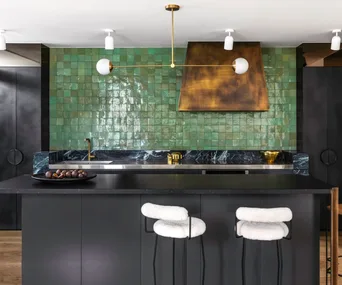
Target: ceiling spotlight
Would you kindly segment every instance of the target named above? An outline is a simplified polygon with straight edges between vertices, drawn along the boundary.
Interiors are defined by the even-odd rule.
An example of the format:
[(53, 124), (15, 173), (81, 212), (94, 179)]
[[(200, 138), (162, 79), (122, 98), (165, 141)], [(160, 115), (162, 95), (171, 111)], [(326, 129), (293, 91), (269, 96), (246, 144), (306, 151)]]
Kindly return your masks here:
[(336, 29), (331, 32), (336, 34), (337, 35), (333, 36), (331, 43), (331, 50), (340, 50), (341, 39), (338, 34), (339, 33), (341, 32), (341, 29)]
[(224, 49), (227, 50), (233, 50), (233, 46), (234, 40), (232, 36), (230, 35), (235, 31), (232, 29), (226, 29), (225, 32), (230, 34), (227, 35), (229, 36), (226, 36), (224, 45)]
[(6, 40), (4, 34), (5, 34), (5, 30), (0, 30), (0, 50), (6, 50)]
[(108, 50), (114, 50), (114, 39), (112, 35), (111, 37), (111, 33), (115, 32), (111, 29), (106, 29), (105, 32), (108, 33), (108, 34), (105, 39), (105, 49)]

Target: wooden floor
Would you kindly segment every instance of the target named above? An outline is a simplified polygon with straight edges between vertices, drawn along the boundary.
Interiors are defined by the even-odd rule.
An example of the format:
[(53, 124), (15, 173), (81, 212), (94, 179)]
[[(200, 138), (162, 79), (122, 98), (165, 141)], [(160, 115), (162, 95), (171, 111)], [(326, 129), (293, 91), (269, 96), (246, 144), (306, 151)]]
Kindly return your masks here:
[[(15, 231), (0, 231), (0, 285), (21, 285), (21, 232)], [(321, 280), (320, 285), (326, 285), (325, 264), (325, 239), (324, 234), (322, 234), (320, 244), (320, 255), (321, 253), (320, 264), (321, 268), (320, 272)], [(340, 251), (342, 256), (342, 234), (340, 237)], [(342, 258), (339, 272), (342, 272)], [(341, 276), (339, 284), (342, 285), (342, 278)]]
[[(326, 261), (326, 249), (325, 234), (323, 233), (321, 234), (320, 245), (320, 285), (325, 285), (326, 283), (326, 276), (325, 272), (326, 264), (325, 259)], [(340, 233), (339, 244), (339, 248), (341, 256), (342, 254), (342, 234)], [(340, 258), (339, 267), (339, 273), (342, 274), (342, 258)], [(342, 285), (342, 277), (341, 278), (340, 276), (338, 285)], [(330, 284), (330, 279), (328, 274), (328, 284)], [(329, 243), (328, 246), (328, 253), (330, 253), (330, 252)], [(330, 266), (329, 262), (328, 264), (328, 268)]]
[(21, 231), (0, 231), (0, 285), (21, 285), (21, 246), (22, 242), (21, 241)]

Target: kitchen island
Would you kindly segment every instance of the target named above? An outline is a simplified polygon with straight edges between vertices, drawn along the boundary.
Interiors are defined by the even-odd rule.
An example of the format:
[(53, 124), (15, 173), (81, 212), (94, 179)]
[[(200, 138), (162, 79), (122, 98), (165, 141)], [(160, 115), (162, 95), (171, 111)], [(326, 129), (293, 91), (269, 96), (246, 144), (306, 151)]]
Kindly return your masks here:
[[(30, 176), (21, 176), (0, 183), (0, 193), (13, 194), (22, 194), (23, 266), (23, 285), (63, 284), (68, 285), (118, 284), (127, 285), (135, 284), (148, 285), (153, 284), (152, 268), (154, 235), (144, 232), (144, 220), (140, 212), (141, 205), (147, 202), (186, 207), (192, 216), (201, 217), (207, 225), (204, 241), (206, 261), (206, 277), (205, 284), (241, 284), (241, 265), (242, 243), (234, 234), (235, 212), (239, 206), (264, 207), (288, 206), (293, 212), (292, 240), (283, 242), (283, 285), (319, 284), (319, 198), (331, 193), (332, 201), (332, 255), (333, 285), (337, 285), (337, 251), (338, 189), (306, 176), (292, 175), (232, 175), (132, 174), (103, 174), (86, 183), (58, 185), (54, 184), (45, 184), (32, 180)], [(251, 241), (247, 243), (248, 255), (246, 260), (247, 284), (275, 284), (277, 261), (275, 243), (260, 243)], [(200, 243), (195, 238), (189, 242), (187, 261), (188, 272), (187, 285), (200, 285), (201, 268)], [(158, 284), (171, 285), (171, 244), (169, 239), (161, 239), (157, 268)], [(184, 284), (181, 273), (183, 257), (183, 242), (178, 242), (176, 249), (177, 269), (176, 284)]]

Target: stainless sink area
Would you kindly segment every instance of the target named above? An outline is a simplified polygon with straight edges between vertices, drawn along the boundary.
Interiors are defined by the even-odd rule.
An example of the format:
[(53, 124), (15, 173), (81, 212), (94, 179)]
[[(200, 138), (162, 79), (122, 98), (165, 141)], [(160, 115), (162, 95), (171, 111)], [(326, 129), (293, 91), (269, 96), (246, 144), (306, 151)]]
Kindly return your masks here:
[(256, 170), (279, 169), (277, 170), (286, 169), (294, 169), (292, 164), (223, 164), (187, 164), (189, 163), (181, 164), (167, 164), (166, 162), (150, 163), (132, 160), (133, 161), (122, 161), (118, 160), (108, 161), (91, 160), (93, 161), (83, 160), (72, 161), (65, 161), (54, 164), (49, 165), (50, 169), (75, 169), (100, 170), (168, 170), (173, 169), (196, 170)]
[(114, 161), (95, 161), (79, 160), (76, 160), (72, 161), (64, 161), (61, 163), (65, 164), (69, 164), (67, 165), (74, 164), (72, 165), (88, 164), (109, 164), (113, 162)]

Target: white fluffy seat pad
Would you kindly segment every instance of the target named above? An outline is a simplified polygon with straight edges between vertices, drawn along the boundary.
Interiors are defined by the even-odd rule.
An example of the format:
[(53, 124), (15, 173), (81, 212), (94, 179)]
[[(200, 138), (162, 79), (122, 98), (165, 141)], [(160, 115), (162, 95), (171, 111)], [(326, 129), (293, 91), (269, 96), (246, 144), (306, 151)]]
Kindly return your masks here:
[(141, 211), (143, 215), (149, 218), (156, 219), (168, 220), (172, 221), (187, 220), (188, 216), (188, 211), (184, 207), (176, 206), (167, 206), (150, 203), (146, 203), (141, 207)]
[(289, 231), (288, 226), (284, 223), (262, 223), (243, 221), (239, 221), (236, 226), (236, 231), (238, 236), (241, 236), (247, 239), (252, 240), (267, 241), (278, 240), (282, 239), (288, 235)]
[(240, 220), (254, 222), (263, 222), (267, 223), (274, 222), (287, 222), (291, 221), (293, 216), (292, 212), (289, 208), (285, 207), (273, 208), (257, 208), (245, 207), (241, 207), (237, 209), (236, 213), (236, 217)]
[[(184, 221), (175, 221), (159, 220), (155, 222), (153, 228), (155, 233), (159, 235), (164, 237), (175, 238), (189, 238), (189, 218)], [(206, 230), (206, 225), (203, 220), (193, 217), (191, 219), (191, 239), (198, 236), (203, 235)]]

